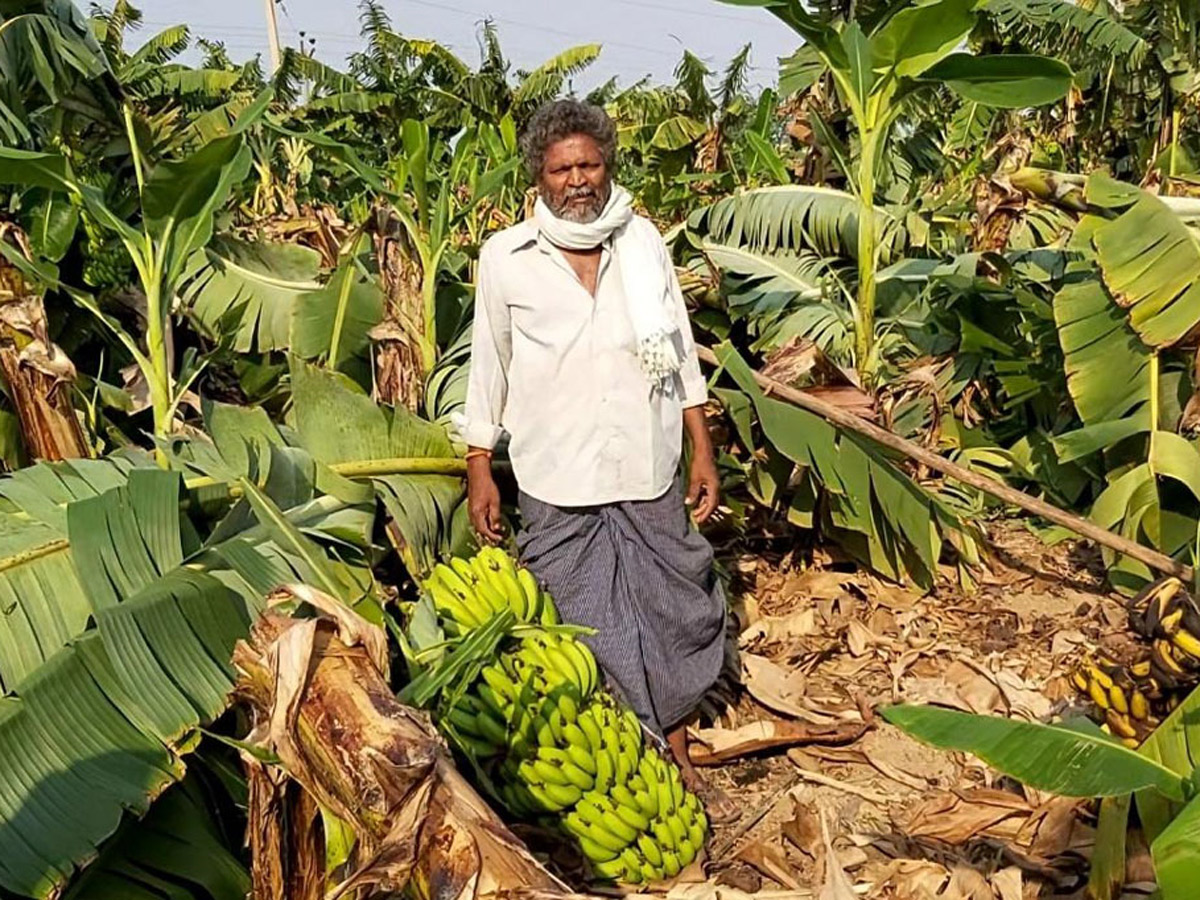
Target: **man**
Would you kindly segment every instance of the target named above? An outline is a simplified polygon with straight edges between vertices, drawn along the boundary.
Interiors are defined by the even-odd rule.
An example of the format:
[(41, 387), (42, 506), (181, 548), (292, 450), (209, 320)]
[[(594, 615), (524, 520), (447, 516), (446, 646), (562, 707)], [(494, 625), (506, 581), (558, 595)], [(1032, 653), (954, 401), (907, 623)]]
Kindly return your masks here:
[[(472, 360), (463, 431), (468, 446), (468, 504), (473, 527), (485, 541), (501, 540), (500, 495), (491, 473), (492, 449), (507, 430), (523, 525), (518, 544), (522, 558), (553, 595), (565, 620), (597, 629), (587, 640), (611, 683), (656, 737), (667, 742), (689, 786), (703, 798), (714, 821), (733, 815), (728, 799), (702, 781), (687, 759), (685, 723), (718, 674), (723, 658), (724, 597), (711, 569), (712, 549), (687, 521), (689, 506), (697, 523), (707, 520), (717, 506), (719, 482), (703, 408), (706, 398), (683, 298), (665, 245), (652, 223), (632, 213), (630, 195), (612, 182), (615, 129), (602, 108), (564, 99), (538, 110), (522, 139), (522, 155), (540, 190), (534, 218), (494, 235), (481, 250), (475, 302)], [(685, 429), (692, 449), (686, 498), (677, 478)]]

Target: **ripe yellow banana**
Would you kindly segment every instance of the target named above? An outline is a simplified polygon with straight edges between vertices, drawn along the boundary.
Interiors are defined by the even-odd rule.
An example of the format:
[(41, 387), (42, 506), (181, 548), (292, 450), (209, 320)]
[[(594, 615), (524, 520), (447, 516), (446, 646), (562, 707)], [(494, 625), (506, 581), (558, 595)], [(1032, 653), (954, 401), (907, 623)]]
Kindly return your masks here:
[(1130, 698), (1129, 711), (1133, 718), (1139, 720), (1143, 721), (1148, 719), (1150, 714), (1149, 702), (1144, 694), (1139, 690), (1135, 688), (1132, 692)]
[(1106, 710), (1105, 720), (1111, 730), (1120, 737), (1131, 739), (1137, 737), (1137, 731), (1126, 715), (1120, 713), (1112, 709)]
[(1200, 637), (1192, 635), (1186, 631), (1181, 629), (1171, 635), (1171, 642), (1180, 650), (1194, 660), (1200, 660)]

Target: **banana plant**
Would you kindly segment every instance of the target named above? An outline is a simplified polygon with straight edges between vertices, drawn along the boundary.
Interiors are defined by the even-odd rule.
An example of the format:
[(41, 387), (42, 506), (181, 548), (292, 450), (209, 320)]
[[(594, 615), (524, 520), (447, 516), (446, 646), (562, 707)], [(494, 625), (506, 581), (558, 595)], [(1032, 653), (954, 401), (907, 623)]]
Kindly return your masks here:
[(925, 706), (898, 705), (880, 711), (884, 719), (920, 740), (937, 748), (971, 753), (1029, 787), (1070, 797), (1104, 798), (1089, 896), (1104, 898), (1116, 897), (1124, 877), (1124, 837), (1130, 794), (1134, 796), (1151, 853), (1162, 900), (1191, 900), (1200, 874), (1200, 845), (1195, 838), (1200, 829), (1200, 771), (1191, 762), (1200, 757), (1200, 693), (1199, 689), (1188, 696), (1137, 750), (1130, 749), (1087, 720), (1050, 725)]
[(271, 98), (267, 91), (242, 115), (229, 134), (207, 144), (181, 160), (150, 163), (140, 150), (130, 107), (124, 107), (127, 133), (136, 179), (139, 217), (133, 225), (106, 204), (102, 191), (80, 178), (65, 155), (0, 148), (0, 182), (25, 187), (38, 187), (65, 194), (84, 207), (101, 227), (118, 238), (130, 256), (146, 301), (145, 336), (132, 335), (100, 312), (94, 301), (82, 291), (69, 290), (71, 297), (99, 316), (129, 352), (148, 386), (153, 414), (153, 434), (160, 440), (170, 433), (177, 406), (199, 369), (178, 378), (171, 353), (172, 303), (194, 253), (204, 248), (212, 237), (214, 216), (249, 171), (250, 154), (241, 134), (263, 114)]
[[(1094, 522), (1181, 558), (1194, 553), (1200, 511), (1200, 451), (1189, 437), (1195, 426), (1194, 352), (1184, 346), (1200, 322), (1195, 285), (1200, 276), (1200, 255), (1194, 223), (1194, 203), (1187, 198), (1160, 197), (1097, 172), (1087, 179), (1022, 169), (1012, 182), (1037, 197), (1054, 184), (1063, 204), (1082, 212), (1068, 246), (1075, 260), (1068, 268), (1065, 285), (1054, 295), (1053, 312), (1063, 352), (1068, 391), (1082, 426), (1053, 438), (1059, 462), (1091, 461), (1101, 472), (1100, 491), (1090, 511)], [(1111, 577), (1120, 588), (1134, 590), (1152, 574), (1142, 565), (1106, 552)]]
[[(1063, 63), (1043, 56), (982, 56), (960, 50), (976, 23), (975, 0), (948, 0), (895, 7), (877, 18), (851, 19), (840, 22), (811, 14), (799, 0), (723, 0), (734, 5), (767, 8), (813, 47), (822, 65), (832, 76), (842, 101), (850, 111), (858, 140), (856, 161), (826, 127), (824, 137), (842, 168), (861, 207), (859, 221), (871, 221), (876, 201), (877, 177), (896, 121), (918, 96), (946, 88), (968, 101), (999, 108), (1036, 107), (1062, 98), (1071, 85), (1071, 70)], [(877, 273), (882, 235), (874, 228), (859, 228), (857, 254), (858, 271), (855, 325), (856, 364), (863, 375), (872, 374)], [(783, 71), (780, 79), (791, 79), (791, 73)]]

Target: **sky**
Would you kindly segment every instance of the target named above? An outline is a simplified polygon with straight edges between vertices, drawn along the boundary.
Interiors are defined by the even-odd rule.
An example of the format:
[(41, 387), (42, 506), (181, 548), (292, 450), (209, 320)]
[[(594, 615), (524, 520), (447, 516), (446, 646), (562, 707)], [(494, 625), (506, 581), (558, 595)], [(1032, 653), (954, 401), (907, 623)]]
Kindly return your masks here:
[[(396, 30), (414, 37), (433, 38), (447, 45), (468, 63), (477, 63), (479, 24), (488, 17), (496, 23), (506, 55), (516, 68), (530, 68), (571, 45), (595, 42), (603, 45), (601, 56), (573, 85), (583, 92), (615, 75), (626, 86), (649, 74), (657, 81), (668, 81), (685, 47), (718, 71), (745, 43), (752, 43), (752, 83), (766, 85), (775, 83), (778, 57), (791, 53), (800, 42), (786, 27), (764, 10), (724, 5), (714, 0), (431, 0), (383, 0)], [(168, 25), (187, 23), (195, 36), (222, 40), (238, 62), (259, 53), (267, 60), (264, 0), (134, 0), (144, 14), (143, 38)], [(317, 40), (316, 54), (335, 66), (359, 46), (357, 0), (286, 0), (276, 6), (281, 43), (297, 47), (299, 31)]]

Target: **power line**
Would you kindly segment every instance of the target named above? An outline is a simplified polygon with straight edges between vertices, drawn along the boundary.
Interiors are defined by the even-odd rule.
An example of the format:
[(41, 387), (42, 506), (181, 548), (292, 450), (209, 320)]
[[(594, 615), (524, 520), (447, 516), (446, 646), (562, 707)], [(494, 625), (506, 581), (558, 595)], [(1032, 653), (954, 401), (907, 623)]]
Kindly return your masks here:
[(637, 0), (609, 0), (611, 2), (636, 8), (652, 9), (701, 18), (725, 20), (747, 24), (764, 24), (764, 20), (760, 18), (752, 18), (722, 13), (711, 12), (695, 9), (688, 9)]
[(607, 40), (596, 41), (591, 38), (575, 33), (522, 21), (499, 17), (429, 0), (406, 0), (413, 4), (469, 16), (478, 20), (489, 19), (494, 22), (574, 39), (599, 43), (667, 57), (674, 59), (674, 55), (660, 49), (622, 42)]

